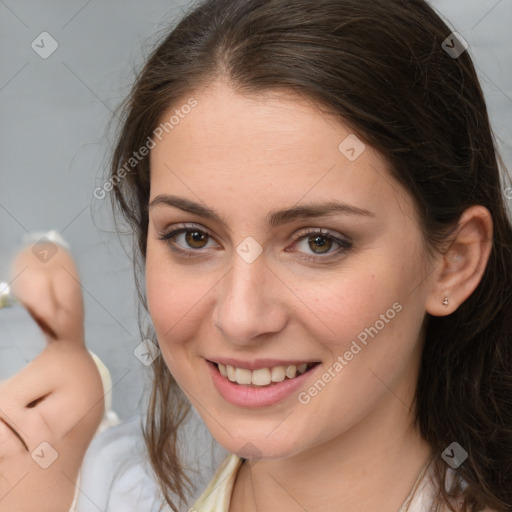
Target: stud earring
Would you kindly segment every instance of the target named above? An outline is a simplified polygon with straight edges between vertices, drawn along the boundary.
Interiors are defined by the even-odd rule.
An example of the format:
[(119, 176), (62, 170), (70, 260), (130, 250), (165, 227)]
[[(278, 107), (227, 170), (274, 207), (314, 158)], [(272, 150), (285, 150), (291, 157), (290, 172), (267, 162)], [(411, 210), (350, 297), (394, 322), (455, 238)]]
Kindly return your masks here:
[(448, 306), (449, 302), (448, 301), (448, 297), (444, 297), (444, 301), (443, 299), (442, 304), (444, 306)]

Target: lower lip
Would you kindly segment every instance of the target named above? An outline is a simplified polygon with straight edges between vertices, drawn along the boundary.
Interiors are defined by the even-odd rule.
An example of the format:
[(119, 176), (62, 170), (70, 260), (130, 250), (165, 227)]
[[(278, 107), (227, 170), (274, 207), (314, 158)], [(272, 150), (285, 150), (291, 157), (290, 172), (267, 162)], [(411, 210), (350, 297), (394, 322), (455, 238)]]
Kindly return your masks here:
[(234, 405), (251, 408), (271, 406), (285, 399), (304, 386), (305, 382), (315, 371), (320, 365), (315, 366), (303, 374), (292, 379), (285, 379), (284, 381), (265, 387), (253, 387), (241, 385), (232, 382), (227, 378), (221, 375), (216, 364), (206, 361), (212, 380), (216, 388), (224, 399)]

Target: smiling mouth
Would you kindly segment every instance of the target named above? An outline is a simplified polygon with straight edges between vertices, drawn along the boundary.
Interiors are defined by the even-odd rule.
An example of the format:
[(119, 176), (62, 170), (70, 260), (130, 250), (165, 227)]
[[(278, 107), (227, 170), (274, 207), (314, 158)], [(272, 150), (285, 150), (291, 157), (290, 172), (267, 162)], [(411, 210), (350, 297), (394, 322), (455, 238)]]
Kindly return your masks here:
[(306, 373), (319, 364), (319, 362), (306, 363), (299, 365), (290, 365), (286, 366), (282, 365), (260, 368), (252, 370), (244, 368), (239, 368), (229, 365), (225, 365), (210, 361), (211, 364), (214, 365), (222, 376), (232, 382), (242, 386), (252, 387), (257, 388), (270, 387), (286, 380), (291, 380)]

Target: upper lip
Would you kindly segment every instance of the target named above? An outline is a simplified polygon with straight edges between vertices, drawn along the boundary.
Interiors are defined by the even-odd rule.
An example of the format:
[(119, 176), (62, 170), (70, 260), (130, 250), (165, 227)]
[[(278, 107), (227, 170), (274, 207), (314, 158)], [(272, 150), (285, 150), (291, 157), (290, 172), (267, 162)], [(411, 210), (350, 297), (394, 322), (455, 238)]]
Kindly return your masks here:
[(314, 363), (319, 362), (312, 359), (298, 359), (294, 360), (272, 359), (256, 359), (248, 361), (239, 360), (239, 359), (219, 357), (212, 359), (208, 358), (207, 360), (213, 363), (227, 365), (238, 368), (253, 370), (263, 368), (270, 368), (278, 366), (293, 366), (291, 365), (299, 366), (303, 364)]

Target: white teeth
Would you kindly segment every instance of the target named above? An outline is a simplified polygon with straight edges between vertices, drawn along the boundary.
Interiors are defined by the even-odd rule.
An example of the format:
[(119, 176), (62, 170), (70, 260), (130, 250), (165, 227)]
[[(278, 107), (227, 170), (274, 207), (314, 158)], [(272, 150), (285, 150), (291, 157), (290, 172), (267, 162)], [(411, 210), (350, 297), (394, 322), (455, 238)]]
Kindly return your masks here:
[(303, 374), (308, 369), (308, 364), (284, 366), (277, 366), (270, 368), (260, 368), (252, 371), (248, 369), (238, 368), (228, 365), (224, 365), (219, 363), (218, 368), (222, 376), (226, 377), (231, 381), (243, 385), (265, 386), (283, 381), (287, 378), (292, 379), (299, 375)]
[(252, 379), (251, 378), (251, 370), (247, 369), (236, 368), (235, 373), (235, 378), (237, 383), (245, 385), (251, 384)]
[(269, 368), (260, 368), (262, 369), (252, 370), (252, 385), (265, 386), (271, 384), (271, 374)]
[(286, 376), (291, 379), (295, 377), (297, 372), (297, 368), (295, 365), (291, 365), (286, 368)]
[(306, 370), (308, 365), (306, 364), (302, 364), (298, 366), (297, 369), (299, 373), (299, 374), (303, 374)]
[(226, 365), (227, 376), (230, 381), (234, 382), (236, 381), (235, 372), (235, 368), (229, 365)]
[(283, 366), (277, 366), (272, 368), (271, 373), (271, 378), (272, 382), (281, 382), (285, 380), (286, 376), (286, 368)]

